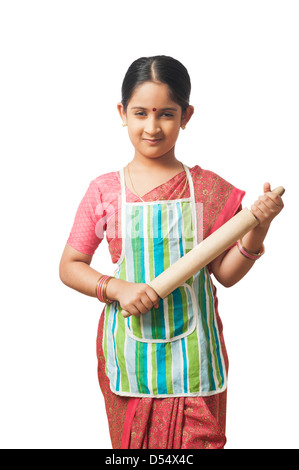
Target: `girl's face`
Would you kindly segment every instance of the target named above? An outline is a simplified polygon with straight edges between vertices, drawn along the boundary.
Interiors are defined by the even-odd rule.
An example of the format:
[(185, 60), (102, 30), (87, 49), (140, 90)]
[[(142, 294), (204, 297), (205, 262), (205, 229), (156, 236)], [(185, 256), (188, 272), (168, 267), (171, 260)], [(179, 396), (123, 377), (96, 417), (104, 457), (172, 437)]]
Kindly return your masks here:
[(170, 99), (168, 85), (158, 82), (146, 82), (136, 88), (129, 102), (125, 113), (121, 103), (118, 104), (118, 109), (123, 121), (128, 125), (128, 130), (130, 139), (135, 149), (135, 157), (156, 158), (161, 157), (166, 155), (170, 157), (174, 156), (174, 149), (181, 125), (186, 125), (192, 115), (194, 110), (192, 106), (188, 107), (183, 116), (181, 107), (176, 103)]

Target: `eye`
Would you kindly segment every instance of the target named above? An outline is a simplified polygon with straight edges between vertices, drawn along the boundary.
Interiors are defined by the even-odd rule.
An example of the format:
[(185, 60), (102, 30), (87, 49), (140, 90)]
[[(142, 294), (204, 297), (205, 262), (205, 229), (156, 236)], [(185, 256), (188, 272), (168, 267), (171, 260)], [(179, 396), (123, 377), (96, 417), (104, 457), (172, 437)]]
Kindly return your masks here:
[(138, 111), (134, 114), (137, 116), (144, 116), (147, 114), (143, 111)]
[(161, 115), (169, 118), (175, 116), (173, 114), (168, 112), (165, 112)]

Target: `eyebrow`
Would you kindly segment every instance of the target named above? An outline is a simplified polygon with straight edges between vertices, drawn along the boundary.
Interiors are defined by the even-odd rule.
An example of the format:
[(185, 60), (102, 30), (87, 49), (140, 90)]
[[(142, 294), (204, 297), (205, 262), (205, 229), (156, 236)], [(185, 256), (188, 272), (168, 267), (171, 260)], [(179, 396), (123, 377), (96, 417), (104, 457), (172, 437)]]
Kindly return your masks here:
[[(179, 109), (172, 107), (165, 107), (167, 108), (162, 108), (161, 111), (176, 111)], [(135, 106), (131, 108), (132, 110), (135, 109), (146, 110), (148, 109), (140, 106)]]

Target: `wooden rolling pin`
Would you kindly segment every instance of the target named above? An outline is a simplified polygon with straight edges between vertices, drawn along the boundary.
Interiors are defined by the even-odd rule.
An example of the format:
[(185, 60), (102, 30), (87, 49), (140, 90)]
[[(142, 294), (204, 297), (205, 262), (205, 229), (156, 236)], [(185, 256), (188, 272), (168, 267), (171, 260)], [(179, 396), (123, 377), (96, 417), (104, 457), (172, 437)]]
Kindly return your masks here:
[[(154, 279), (149, 284), (163, 300), (168, 295), (184, 283), (197, 272), (204, 267), (237, 242), (241, 238), (260, 223), (249, 209), (245, 208), (233, 217), (212, 234), (205, 239)], [(281, 196), (284, 194), (285, 190), (281, 185), (272, 191)], [(131, 316), (127, 311), (122, 310), (121, 314), (125, 317)]]

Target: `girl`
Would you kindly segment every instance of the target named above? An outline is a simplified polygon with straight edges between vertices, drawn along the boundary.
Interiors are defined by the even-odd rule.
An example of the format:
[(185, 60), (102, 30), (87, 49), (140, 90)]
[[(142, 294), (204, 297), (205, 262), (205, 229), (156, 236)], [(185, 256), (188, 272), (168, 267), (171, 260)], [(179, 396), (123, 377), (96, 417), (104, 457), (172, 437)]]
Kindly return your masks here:
[[(189, 103), (191, 85), (187, 70), (180, 62), (168, 56), (142, 57), (133, 62), (126, 73), (122, 87), (122, 100), (118, 105), (118, 110), (135, 150), (133, 160), (119, 171), (102, 175), (93, 180), (81, 202), (60, 263), (60, 278), (65, 284), (87, 295), (97, 297), (106, 304), (99, 322), (97, 345), (99, 382), (104, 396), (113, 448), (154, 448), (175, 449), (223, 448), (225, 444), (226, 392), (228, 363), (219, 315), (216, 291), (211, 275), (226, 287), (234, 285), (245, 275), (264, 252), (263, 242), (273, 219), (283, 208), (281, 197), (271, 192), (270, 183), (264, 183), (264, 192), (251, 208), (260, 223), (240, 241), (191, 278), (165, 299), (160, 299), (154, 290), (148, 285), (150, 281), (229, 219), (240, 209), (244, 193), (213, 173), (196, 166), (189, 168), (175, 157), (175, 146), (180, 130), (185, 128), (195, 110)], [(104, 237), (105, 230), (112, 261), (118, 265), (114, 277), (101, 274), (90, 266), (94, 252)], [(121, 315), (122, 308), (131, 314), (127, 319)]]

